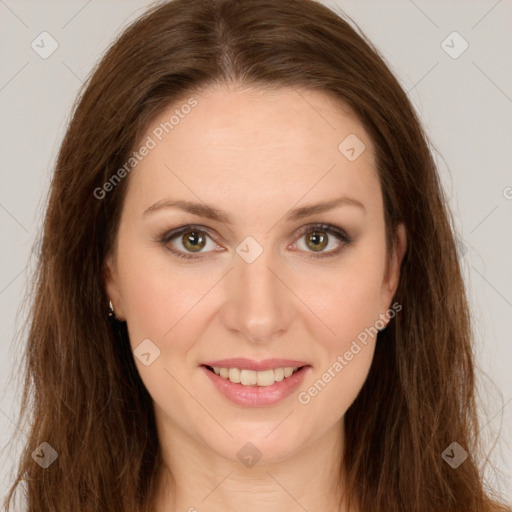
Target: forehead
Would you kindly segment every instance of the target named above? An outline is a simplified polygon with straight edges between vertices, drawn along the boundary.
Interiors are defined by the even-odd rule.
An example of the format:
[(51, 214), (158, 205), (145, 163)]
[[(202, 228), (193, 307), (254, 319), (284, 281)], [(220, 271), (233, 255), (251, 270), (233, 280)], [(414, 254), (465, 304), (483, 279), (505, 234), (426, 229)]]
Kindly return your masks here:
[[(219, 150), (223, 149), (242, 150), (249, 153), (255, 153), (262, 149), (292, 149), (306, 151), (319, 148), (337, 151), (340, 136), (351, 130), (362, 134), (364, 130), (357, 117), (346, 105), (323, 92), (293, 88), (270, 89), (244, 88), (229, 86), (216, 86), (176, 101), (164, 112), (153, 121), (148, 130), (161, 127), (173, 117), (176, 124), (166, 133), (161, 135), (166, 139), (174, 139), (175, 143), (180, 145), (181, 151), (192, 151), (200, 145), (202, 149)], [(185, 107), (192, 97), (198, 104), (191, 109)], [(188, 113), (177, 116), (182, 110)], [(192, 131), (195, 137), (190, 137)]]
[[(127, 198), (141, 203), (155, 202), (164, 198), (180, 198), (235, 205), (260, 207), (263, 195), (267, 200), (294, 206), (303, 196), (306, 202), (347, 193), (361, 197), (376, 194), (380, 190), (375, 169), (373, 145), (362, 125), (349, 108), (322, 92), (295, 88), (267, 89), (245, 89), (222, 86), (192, 93), (175, 102), (152, 121), (140, 143), (145, 144), (151, 139), (151, 148), (132, 172), (129, 189), (137, 190), (137, 198), (129, 193)], [(354, 160), (346, 153), (347, 145), (363, 152)]]

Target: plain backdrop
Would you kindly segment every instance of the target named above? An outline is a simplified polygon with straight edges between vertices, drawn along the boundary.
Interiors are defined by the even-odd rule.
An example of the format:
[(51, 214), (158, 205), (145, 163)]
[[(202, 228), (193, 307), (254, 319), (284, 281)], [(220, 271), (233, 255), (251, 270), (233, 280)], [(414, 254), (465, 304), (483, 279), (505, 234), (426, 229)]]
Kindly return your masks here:
[[(481, 432), (497, 471), (486, 471), (488, 482), (512, 502), (512, 380), (511, 376), (512, 260), (512, 178), (511, 173), (512, 115), (512, 4), (511, 0), (473, 1), (358, 1), (321, 2), (351, 17), (377, 47), (411, 98), (433, 143), (433, 150), (457, 225), (460, 255), (470, 296), (475, 334), (482, 421)], [(0, 0), (0, 109), (1, 186), (0, 203), (1, 247), (0, 297), (1, 319), (0, 372), (0, 470), (1, 474), (0, 499), (5, 495), (21, 445), (7, 444), (16, 426), (17, 408), (20, 392), (9, 377), (17, 373), (23, 340), (14, 343), (14, 336), (24, 319), (18, 310), (27, 286), (35, 237), (39, 231), (53, 165), (78, 88), (111, 42), (128, 23), (144, 12), (150, 2), (142, 0), (104, 1), (95, 0), (41, 1)], [(31, 45), (46, 31), (59, 46), (48, 58), (42, 58)]]

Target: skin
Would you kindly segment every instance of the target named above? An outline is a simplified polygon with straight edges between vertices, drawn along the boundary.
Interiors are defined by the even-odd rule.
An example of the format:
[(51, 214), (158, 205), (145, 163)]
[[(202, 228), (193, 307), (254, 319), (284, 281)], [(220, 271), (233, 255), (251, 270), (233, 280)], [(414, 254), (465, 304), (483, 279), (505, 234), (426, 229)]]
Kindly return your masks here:
[[(148, 337), (161, 353), (148, 367), (135, 358), (138, 371), (154, 402), (159, 438), (167, 469), (159, 479), (157, 510), (259, 511), (306, 510), (346, 511), (338, 506), (344, 433), (343, 418), (367, 378), (375, 346), (375, 337), (307, 404), (298, 403), (297, 392), (278, 403), (267, 407), (245, 407), (233, 404), (217, 391), (198, 367), (205, 361), (238, 356), (258, 360), (274, 357), (298, 359), (312, 365), (299, 391), (307, 390), (349, 349), (353, 340), (389, 310), (398, 284), (400, 265), (407, 245), (403, 225), (396, 231), (394, 255), (387, 266), (383, 204), (372, 142), (360, 122), (348, 109), (321, 92), (289, 89), (268, 90), (221, 85), (193, 95), (199, 104), (132, 170), (115, 248), (105, 261), (105, 286), (119, 320), (126, 320), (133, 350)], [(313, 259), (315, 243), (297, 232), (300, 228), (316, 222), (334, 224), (354, 238), (337, 256)], [(200, 259), (186, 260), (173, 255), (168, 248), (191, 254), (178, 235), (167, 247), (158, 242), (158, 236), (190, 223), (211, 229)], [(233, 226), (168, 207), (143, 216), (148, 207), (167, 198), (210, 204), (231, 214)], [(345, 205), (292, 222), (283, 219), (290, 209), (347, 195), (361, 202), (365, 208)], [(349, 161), (337, 148), (348, 134), (356, 134), (367, 148), (355, 161)], [(249, 235), (263, 247), (263, 253), (249, 265), (235, 249)], [(246, 467), (236, 455), (249, 440), (263, 455), (254, 467)], [(344, 243), (328, 232), (329, 241), (323, 252), (334, 251)], [(184, 101), (157, 117), (147, 133), (169, 117)]]

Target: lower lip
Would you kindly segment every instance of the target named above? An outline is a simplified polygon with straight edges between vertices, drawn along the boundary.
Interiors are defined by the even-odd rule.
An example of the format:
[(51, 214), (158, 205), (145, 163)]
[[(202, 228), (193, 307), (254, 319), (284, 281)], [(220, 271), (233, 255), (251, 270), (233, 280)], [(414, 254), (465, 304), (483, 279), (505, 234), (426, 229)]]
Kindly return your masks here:
[(312, 367), (310, 366), (304, 366), (289, 377), (286, 378), (269, 386), (246, 386), (239, 383), (233, 383), (228, 379), (221, 377), (203, 366), (200, 366), (201, 370), (206, 374), (218, 391), (235, 404), (250, 407), (257, 407), (268, 406), (277, 403), (291, 395), (302, 383), (308, 370)]

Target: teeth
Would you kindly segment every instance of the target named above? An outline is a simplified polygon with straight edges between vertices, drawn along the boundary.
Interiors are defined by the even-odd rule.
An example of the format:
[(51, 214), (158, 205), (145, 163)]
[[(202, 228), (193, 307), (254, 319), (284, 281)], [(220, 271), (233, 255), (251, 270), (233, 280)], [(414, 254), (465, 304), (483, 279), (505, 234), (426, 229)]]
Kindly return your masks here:
[(274, 371), (275, 381), (280, 381), (284, 379), (284, 368), (276, 368)]
[(281, 381), (290, 376), (298, 370), (298, 367), (289, 367), (279, 368), (261, 371), (256, 371), (244, 369), (232, 368), (227, 368), (213, 367), (214, 373), (234, 383), (239, 383), (248, 386), (253, 386), (255, 385), (265, 387)]
[(241, 371), (237, 368), (232, 368), (230, 369), (229, 370), (228, 377), (231, 382), (236, 383), (240, 383), (241, 381)]
[(240, 383), (244, 385), (256, 385), (257, 383), (257, 375), (259, 372), (248, 370), (243, 369), (241, 370), (240, 371)]
[(274, 384), (275, 382), (274, 370), (270, 369), (270, 370), (254, 372), (256, 373), (256, 384), (259, 386), (268, 386)]

